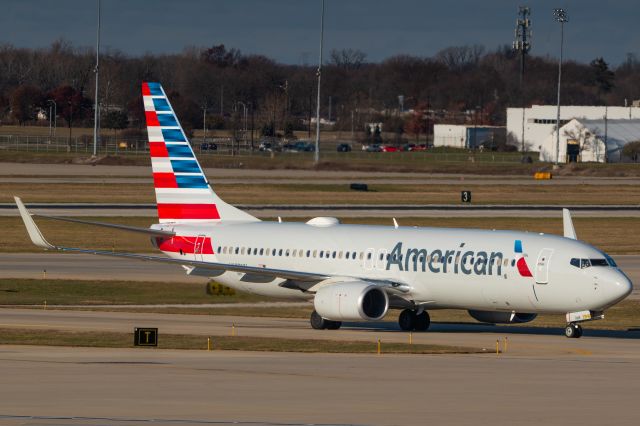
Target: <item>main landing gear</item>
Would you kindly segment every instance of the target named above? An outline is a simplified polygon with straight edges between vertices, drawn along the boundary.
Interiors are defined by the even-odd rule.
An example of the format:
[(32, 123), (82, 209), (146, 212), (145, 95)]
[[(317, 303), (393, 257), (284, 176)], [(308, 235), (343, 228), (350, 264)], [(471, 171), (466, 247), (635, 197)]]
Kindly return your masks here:
[(320, 330), (325, 329), (332, 330), (336, 330), (340, 328), (343, 322), (339, 321), (333, 321), (325, 319), (321, 316), (314, 310), (311, 315), (310, 319), (310, 323), (313, 329)]
[(423, 311), (419, 313), (416, 311), (408, 309), (404, 309), (401, 313), (398, 320), (400, 328), (405, 331), (425, 331), (429, 329), (430, 323), (430, 317), (427, 312), (423, 310)]
[(582, 327), (578, 324), (574, 323), (570, 323), (566, 326), (565, 330), (565, 334), (567, 338), (579, 338), (582, 336), (583, 332)]

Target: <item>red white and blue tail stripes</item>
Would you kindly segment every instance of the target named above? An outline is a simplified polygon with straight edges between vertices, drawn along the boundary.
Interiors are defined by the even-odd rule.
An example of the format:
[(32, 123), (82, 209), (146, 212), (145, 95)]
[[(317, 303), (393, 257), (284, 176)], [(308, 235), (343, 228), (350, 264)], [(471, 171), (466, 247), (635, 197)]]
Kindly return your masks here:
[(201, 168), (164, 90), (159, 83), (145, 82), (141, 85), (147, 125), (150, 151), (159, 218), (159, 223), (174, 222), (207, 222), (223, 220), (236, 221), (257, 221), (258, 219), (226, 203), (217, 196), (209, 184)]
[(190, 222), (219, 220), (220, 216), (216, 204), (216, 198), (207, 181), (205, 176), (196, 159), (194, 153), (162, 87), (159, 83), (142, 83), (142, 90), (147, 126), (158, 212), (160, 222)]

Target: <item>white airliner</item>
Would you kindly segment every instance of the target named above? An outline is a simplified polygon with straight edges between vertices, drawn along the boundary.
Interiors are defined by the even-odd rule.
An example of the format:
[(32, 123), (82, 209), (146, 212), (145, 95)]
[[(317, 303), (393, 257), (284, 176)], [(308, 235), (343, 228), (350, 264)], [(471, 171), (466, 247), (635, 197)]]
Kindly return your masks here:
[(569, 212), (564, 210), (564, 237), (527, 232), (408, 227), (392, 226), (344, 225), (333, 217), (318, 217), (302, 223), (264, 222), (226, 203), (216, 195), (201, 168), (161, 85), (149, 82), (142, 85), (159, 221), (148, 229), (56, 217), (52, 218), (150, 234), (152, 244), (169, 257), (154, 256), (54, 246), (45, 240), (22, 202), (16, 196), (16, 203), (32, 241), (42, 248), (128, 258), (183, 265), (189, 275), (206, 276), (235, 289), (262, 295), (313, 300), (314, 308), (310, 321), (313, 329), (338, 329), (343, 321), (381, 321), (390, 309), (402, 309), (398, 322), (402, 330), (427, 330), (430, 324), (429, 309), (465, 309), (476, 320), (491, 323), (521, 323), (531, 321), (540, 313), (563, 313), (567, 317), (566, 337), (582, 336), (580, 322), (604, 318), (603, 311), (622, 300), (632, 292), (632, 283), (608, 255), (588, 244), (577, 240)]

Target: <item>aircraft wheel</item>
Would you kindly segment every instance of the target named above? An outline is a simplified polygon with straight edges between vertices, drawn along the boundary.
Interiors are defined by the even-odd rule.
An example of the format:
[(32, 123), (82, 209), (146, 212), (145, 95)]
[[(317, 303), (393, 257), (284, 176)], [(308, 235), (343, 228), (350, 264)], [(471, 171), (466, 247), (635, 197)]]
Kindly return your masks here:
[(427, 311), (424, 311), (420, 314), (415, 316), (414, 330), (419, 331), (426, 331), (429, 329), (430, 323), (430, 317)]
[(578, 338), (582, 336), (582, 328), (581, 326), (577, 324), (571, 323), (566, 326), (565, 331), (565, 336), (569, 338)]
[(408, 309), (404, 309), (401, 313), (398, 320), (400, 328), (405, 331), (410, 331), (414, 329), (417, 317), (416, 316), (415, 311)]
[(582, 337), (583, 333), (583, 330), (581, 326), (577, 324), (574, 326), (576, 327), (576, 331), (575, 338), (578, 338)]
[(331, 330), (336, 330), (340, 328), (342, 324), (342, 322), (340, 321), (335, 321), (325, 320), (326, 324), (326, 329)]
[(322, 317), (314, 310), (311, 315), (310, 319), (310, 323), (313, 329), (320, 330), (328, 328), (328, 324), (326, 323), (330, 322), (326, 320)]

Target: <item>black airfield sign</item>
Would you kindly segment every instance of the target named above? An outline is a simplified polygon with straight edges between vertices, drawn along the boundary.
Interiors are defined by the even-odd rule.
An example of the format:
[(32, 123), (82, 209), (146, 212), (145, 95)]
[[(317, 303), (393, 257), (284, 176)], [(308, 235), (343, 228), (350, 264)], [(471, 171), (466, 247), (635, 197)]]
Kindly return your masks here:
[(134, 346), (158, 346), (158, 328), (139, 328), (135, 327), (134, 330)]

